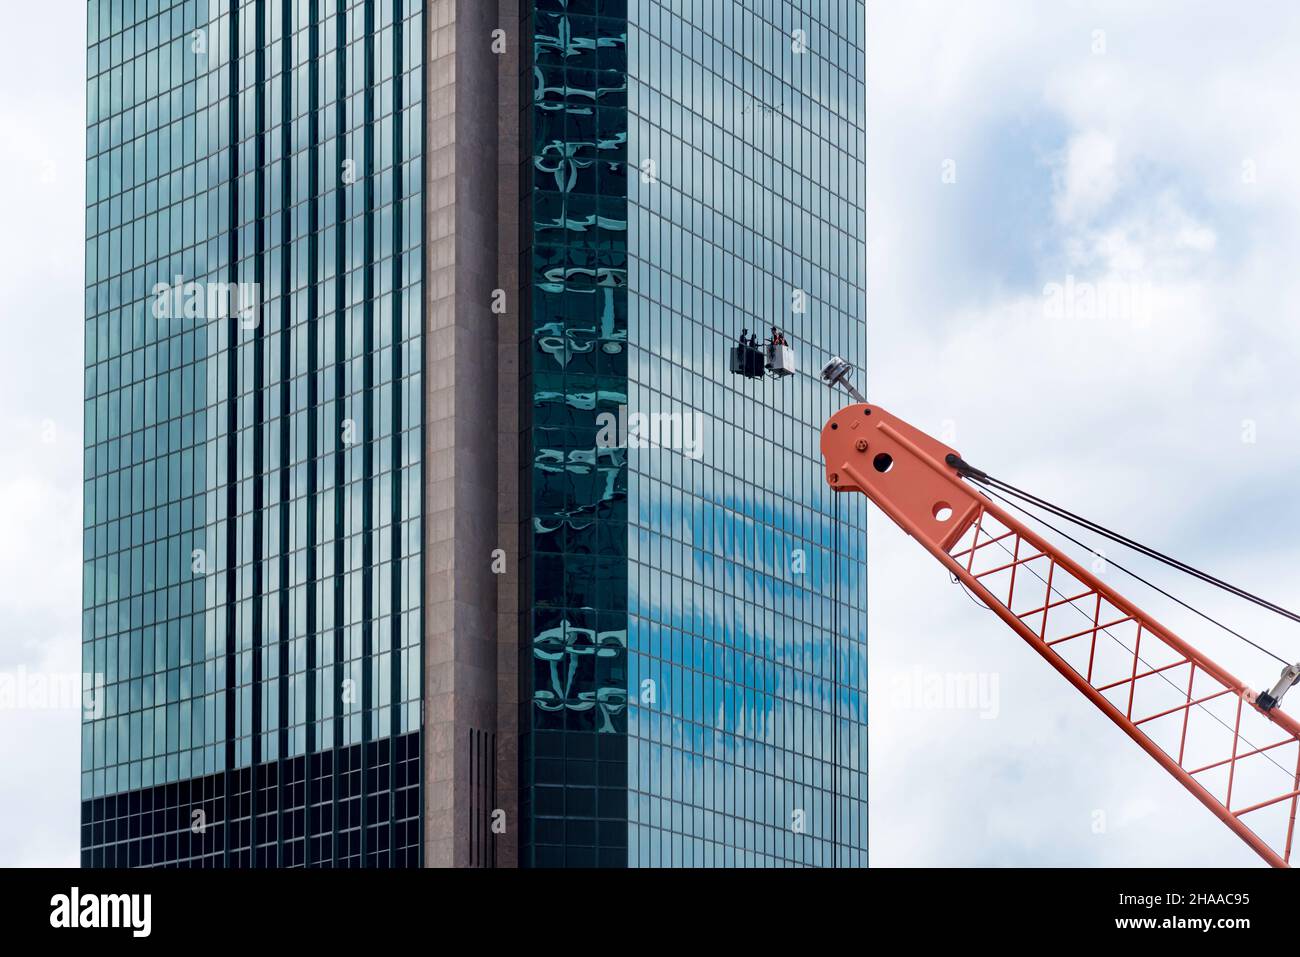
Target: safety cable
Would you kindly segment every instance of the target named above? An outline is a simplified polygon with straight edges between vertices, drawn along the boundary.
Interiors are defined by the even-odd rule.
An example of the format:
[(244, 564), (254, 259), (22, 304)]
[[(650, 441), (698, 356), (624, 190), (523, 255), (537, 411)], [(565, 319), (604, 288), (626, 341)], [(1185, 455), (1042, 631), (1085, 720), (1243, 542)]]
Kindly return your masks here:
[(1246, 600), (1292, 621), (1300, 623), (1300, 614), (1276, 604), (1136, 541), (993, 477), (957, 459), (952, 463), (962, 475), (988, 488), (994, 488), (1033, 504), (1059, 517), (1166, 565)]
[(1028, 509), (1000, 495), (991, 488), (986, 487), (985, 492), (994, 498), (1034, 520), (1076, 545), (1082, 548), (1174, 602), (1250, 645), (1259, 651), (1277, 660), (1286, 667), (1292, 663), (1225, 624), (1179, 598), (1147, 579), (1094, 549), (1085, 543), (1075, 538)]
[(963, 592), (968, 598), (973, 603), (978, 607), (988, 610), (990, 610), (987, 605), (971, 593), (964, 583), (954, 574), (950, 572), (949, 576), (952, 583), (960, 586)]

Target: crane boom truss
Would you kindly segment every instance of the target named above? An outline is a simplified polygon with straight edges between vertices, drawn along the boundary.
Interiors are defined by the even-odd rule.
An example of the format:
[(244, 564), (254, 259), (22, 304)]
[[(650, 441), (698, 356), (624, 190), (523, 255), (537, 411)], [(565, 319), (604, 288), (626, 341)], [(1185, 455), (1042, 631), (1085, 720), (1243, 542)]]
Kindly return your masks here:
[(1271, 866), (1289, 867), (1300, 791), (1300, 724), (1279, 708), (1264, 711), (1256, 704), (1257, 692), (1122, 596), (1093, 570), (1085, 568), (963, 479), (948, 459), (957, 453), (877, 406), (854, 404), (833, 415), (821, 434), (828, 481), (834, 491), (861, 491), (933, 555), (958, 580)]

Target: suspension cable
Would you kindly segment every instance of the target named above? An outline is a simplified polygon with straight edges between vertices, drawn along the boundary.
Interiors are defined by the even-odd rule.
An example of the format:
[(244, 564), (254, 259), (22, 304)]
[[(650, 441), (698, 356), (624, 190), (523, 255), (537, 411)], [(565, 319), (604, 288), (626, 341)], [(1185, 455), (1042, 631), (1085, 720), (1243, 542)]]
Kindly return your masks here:
[(986, 487), (986, 493), (1013, 509), (1034, 520), (1069, 541), (1120, 570), (1135, 580), (1151, 588), (1162, 595), (1267, 655), (1288, 666), (1291, 662), (1218, 620), (1174, 595), (1147, 579), (1074, 537), (1023, 506), (1004, 497), (992, 489)]
[(1276, 604), (1105, 527), (993, 477), (969, 465), (956, 456), (949, 456), (949, 464), (957, 468), (960, 474), (988, 488), (995, 489), (1037, 506), (1048, 512), (1121, 545), (1268, 610), (1292, 621), (1300, 623), (1300, 614)]
[[(1139, 654), (1136, 646), (1131, 648), (1122, 640), (1113, 634), (1108, 626), (1101, 626), (1100, 631), (1147, 668), (1152, 675), (1159, 678), (1176, 691), (1183, 692), (1163, 670), (1157, 669)], [(1085, 610), (1071, 600), (1057, 587), (1030, 565), (1025, 565), (1025, 569), (1048, 588), (1048, 595), (1055, 594), (1064, 601), (1065, 606), (1073, 609), (1087, 621), (1092, 620)], [(1257, 753), (1284, 774), (1293, 779), (1293, 774), (1276, 761), (1265, 749), (1261, 749), (1237, 729), (1235, 732), (1253, 753)], [(1195, 707), (1228, 731), (1234, 731), (1233, 727), (1212, 711), (1203, 701), (1189, 701), (1188, 707)], [(993, 543), (1014, 560), (1015, 555), (1002, 540), (994, 539)]]

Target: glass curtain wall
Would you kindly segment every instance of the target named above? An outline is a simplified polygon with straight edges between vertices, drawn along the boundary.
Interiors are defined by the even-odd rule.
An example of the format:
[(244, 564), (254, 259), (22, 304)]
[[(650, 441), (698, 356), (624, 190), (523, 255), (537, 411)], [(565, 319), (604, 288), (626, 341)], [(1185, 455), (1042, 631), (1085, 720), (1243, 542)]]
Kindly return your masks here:
[[(858, 0), (629, 0), (629, 151), (639, 174), (629, 177), (629, 406), (659, 424), (656, 442), (629, 451), (629, 862), (645, 866), (860, 866), (866, 863), (866, 653), (865, 498), (829, 493), (819, 450), (820, 427), (842, 399), (817, 382), (816, 371), (831, 352), (864, 361), (864, 8)], [(775, 325), (793, 342), (802, 370), (790, 379), (744, 379), (727, 372), (727, 349), (744, 330), (767, 337)]]
[(626, 731), (627, 593), (627, 450), (618, 443), (616, 421), (627, 400), (627, 108), (625, 3), (590, 0), (535, 0), (526, 18), (532, 55), (523, 77), (526, 156), (523, 221), (530, 339), (525, 349), (524, 394), (530, 398), (525, 506), (531, 513), (525, 537), (529, 550), (523, 671), (526, 688), (521, 737), (524, 830), (520, 860), (534, 866), (624, 866), (627, 859)]
[(421, 622), (420, 618), (423, 4), (420, 0), (88, 0), (84, 669), (102, 689), (83, 720), (82, 859), (89, 866), (403, 865), (419, 863), (420, 848)]

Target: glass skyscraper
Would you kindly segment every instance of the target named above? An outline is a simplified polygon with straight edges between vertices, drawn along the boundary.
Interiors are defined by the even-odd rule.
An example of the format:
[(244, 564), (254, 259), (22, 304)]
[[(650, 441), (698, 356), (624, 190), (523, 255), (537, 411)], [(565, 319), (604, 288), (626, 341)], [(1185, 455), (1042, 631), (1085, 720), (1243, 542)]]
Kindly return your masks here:
[[(632, 450), (629, 480), (629, 689), (629, 862), (638, 865), (815, 866), (866, 865), (865, 498), (828, 495), (818, 443), (822, 425), (840, 402), (815, 379), (824, 351), (864, 357), (864, 8), (857, 0), (646, 2), (629, 3), (629, 149), (640, 170), (629, 188), (629, 403), (633, 410), (694, 416), (702, 433), (687, 454)], [(795, 340), (809, 369), (792, 381), (748, 380), (726, 375), (723, 349), (744, 328), (764, 332), (773, 324)], [(646, 704), (641, 689), (657, 686), (658, 702)]]
[(861, 357), (864, 350), (864, 7), (858, 0), (536, 0), (532, 23), (531, 110), (525, 110), (533, 164), (527, 181), (533, 336), (525, 372), (531, 394), (530, 570), (532, 710), (523, 719), (524, 862), (540, 865), (751, 866), (866, 864), (865, 501), (835, 502), (824, 483), (817, 436), (837, 401), (810, 376), (787, 382), (741, 380), (726, 374), (726, 349), (742, 331), (778, 326), (800, 346), (806, 364), (832, 351)]
[(743, 329), (782, 328), (809, 372), (825, 353), (864, 354), (864, 9), (850, 0), (88, 0), (84, 668), (103, 687), (82, 726), (82, 857), (87, 866), (846, 866), (866, 863), (865, 500), (833, 498), (823, 483), (816, 438), (836, 399), (806, 374), (784, 381), (735, 379), (726, 372), (726, 349)]
[(422, 12), (420, 2), (342, 0), (90, 0), (88, 8), (84, 669), (104, 677), (104, 706), (83, 724), (82, 862), (92, 865), (376, 865), (417, 863), (420, 851), (422, 331)]

